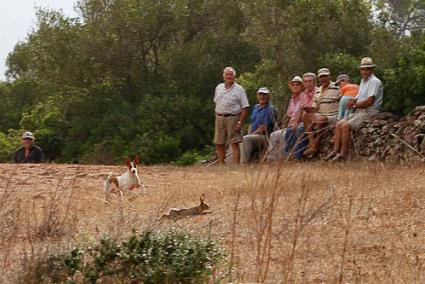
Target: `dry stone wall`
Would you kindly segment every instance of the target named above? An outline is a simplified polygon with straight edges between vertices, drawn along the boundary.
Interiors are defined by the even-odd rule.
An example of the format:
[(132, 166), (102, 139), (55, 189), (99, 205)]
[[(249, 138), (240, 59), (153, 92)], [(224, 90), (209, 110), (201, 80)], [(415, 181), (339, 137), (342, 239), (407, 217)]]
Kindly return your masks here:
[[(364, 127), (354, 133), (350, 153), (351, 158), (359, 157), (373, 161), (394, 162), (425, 162), (425, 106), (418, 106), (405, 117), (400, 118), (390, 113), (382, 112), (366, 122)], [(320, 157), (323, 157), (330, 152), (332, 146), (331, 141), (333, 129), (324, 135), (321, 146)]]

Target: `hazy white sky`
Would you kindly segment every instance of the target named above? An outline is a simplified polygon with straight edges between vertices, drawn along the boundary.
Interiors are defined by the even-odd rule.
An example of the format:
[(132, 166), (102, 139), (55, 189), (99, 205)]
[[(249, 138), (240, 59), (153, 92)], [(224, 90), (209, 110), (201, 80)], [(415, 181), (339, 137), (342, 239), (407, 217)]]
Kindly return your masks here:
[(27, 35), (35, 26), (35, 7), (38, 6), (51, 8), (57, 10), (62, 10), (65, 15), (72, 16), (78, 15), (74, 11), (73, 7), (75, 0), (1, 0), (0, 17), (0, 80), (5, 80), (4, 74), (6, 70), (5, 63), (8, 53), (12, 51), (16, 43), (25, 39)]

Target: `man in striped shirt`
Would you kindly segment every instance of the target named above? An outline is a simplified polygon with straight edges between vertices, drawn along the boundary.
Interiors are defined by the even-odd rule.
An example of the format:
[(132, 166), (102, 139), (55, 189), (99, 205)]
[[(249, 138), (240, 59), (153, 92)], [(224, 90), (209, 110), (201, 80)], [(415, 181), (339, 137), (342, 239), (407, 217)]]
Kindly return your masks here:
[[(308, 148), (303, 155), (311, 157), (315, 155), (319, 148), (320, 140), (323, 130), (327, 126), (334, 126), (337, 119), (339, 103), (340, 92), (338, 87), (331, 81), (330, 72), (328, 68), (322, 68), (318, 70), (318, 77), (321, 85), (314, 95), (312, 107), (305, 107), (304, 109), (305, 113), (303, 119), (306, 130), (308, 134), (309, 142)], [(316, 129), (316, 133), (312, 133), (312, 129)]]

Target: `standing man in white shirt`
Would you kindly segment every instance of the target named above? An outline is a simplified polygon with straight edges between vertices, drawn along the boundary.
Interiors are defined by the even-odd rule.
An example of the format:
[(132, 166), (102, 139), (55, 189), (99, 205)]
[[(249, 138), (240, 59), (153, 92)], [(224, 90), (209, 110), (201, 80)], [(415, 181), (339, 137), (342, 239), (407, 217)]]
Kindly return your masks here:
[(214, 140), (219, 161), (223, 164), (225, 160), (225, 147), (226, 143), (231, 145), (233, 153), (233, 163), (240, 164), (240, 152), (239, 143), (241, 143), (243, 139), (241, 133), (242, 126), (248, 115), (248, 111), (249, 105), (246, 93), (243, 87), (235, 82), (236, 72), (234, 68), (230, 67), (226, 67), (223, 71), (223, 77), (224, 83), (219, 84), (215, 89), (214, 102), (216, 104), (215, 111), (215, 135)]
[(360, 71), (362, 79), (359, 88), (358, 94), (355, 99), (348, 101), (347, 104), (348, 109), (352, 109), (356, 111), (349, 116), (347, 120), (342, 120), (337, 123), (335, 133), (334, 150), (325, 158), (328, 160), (332, 159), (334, 161), (345, 160), (349, 149), (351, 130), (359, 130), (367, 119), (377, 114), (383, 102), (383, 86), (381, 80), (374, 75), (374, 67), (376, 66), (370, 57), (366, 57), (361, 60)]

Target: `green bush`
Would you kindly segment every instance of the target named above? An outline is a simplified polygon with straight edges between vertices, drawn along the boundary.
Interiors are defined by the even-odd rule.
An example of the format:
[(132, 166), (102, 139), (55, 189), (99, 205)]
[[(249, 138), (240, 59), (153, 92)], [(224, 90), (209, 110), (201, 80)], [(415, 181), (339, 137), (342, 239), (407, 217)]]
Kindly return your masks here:
[(34, 276), (23, 275), (23, 279), (33, 279), (35, 283), (73, 283), (77, 282), (90, 283), (118, 282), (125, 283), (203, 283), (212, 272), (213, 268), (222, 258), (222, 253), (214, 241), (201, 239), (188, 233), (171, 230), (162, 234), (151, 232), (146, 232), (139, 235), (133, 234), (126, 240), (121, 242), (108, 238), (102, 239), (99, 244), (86, 249), (74, 248), (70, 252), (52, 255), (37, 262), (32, 272)]
[(186, 152), (176, 160), (175, 164), (179, 166), (187, 166), (195, 164), (208, 159), (208, 157), (212, 155), (214, 153), (214, 149), (211, 147), (206, 147), (203, 151), (195, 150), (190, 150)]

